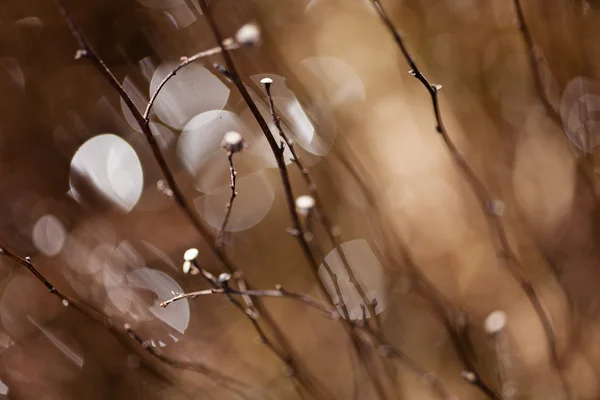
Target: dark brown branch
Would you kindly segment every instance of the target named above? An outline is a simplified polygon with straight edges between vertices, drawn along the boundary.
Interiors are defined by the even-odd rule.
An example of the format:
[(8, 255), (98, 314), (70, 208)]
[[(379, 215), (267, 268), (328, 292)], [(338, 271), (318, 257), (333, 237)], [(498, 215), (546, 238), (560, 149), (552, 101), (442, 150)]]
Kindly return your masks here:
[[(117, 91), (136, 120), (152, 150), (154, 156), (173, 194), (173, 198), (188, 219), (203, 239), (210, 244), (215, 243), (215, 238), (213, 234), (202, 222), (186, 199), (177, 183), (155, 138), (150, 129), (149, 122), (135, 105), (130, 97), (109, 69), (87, 41), (81, 30), (66, 8), (63, 0), (56, 0), (60, 11), (68, 25), (71, 32), (81, 48), (76, 52), (76, 58), (87, 57), (106, 79), (111, 86)], [(264, 319), (273, 330), (284, 347), (290, 349), (289, 344), (285, 343), (285, 337), (266, 310), (257, 304), (260, 312)], [(234, 264), (223, 250), (216, 247), (211, 247), (216, 255), (230, 273), (236, 273), (241, 276)], [(219, 42), (221, 51), (226, 53), (221, 37)], [(296, 377), (298, 373), (297, 368), (293, 368)], [(285, 350), (285, 354), (290, 355), (289, 350)], [(280, 353), (276, 352), (277, 357), (281, 357)], [(200, 1), (204, 8), (207, 7)], [(253, 324), (258, 325), (253, 319)]]
[[(466, 370), (472, 374), (473, 379), (467, 381), (482, 391), (492, 400), (500, 400), (500, 396), (485, 382), (472, 358), (472, 348), (468, 336), (461, 335), (456, 328), (455, 318), (458, 313), (452, 304), (428, 279), (423, 273), (412, 257), (404, 241), (394, 229), (387, 229), (387, 216), (383, 215), (381, 209), (378, 204), (374, 193), (366, 181), (364, 168), (360, 169), (360, 164), (359, 160), (349, 147), (345, 146), (342, 152), (334, 148), (333, 153), (358, 186), (365, 197), (369, 210), (375, 217), (376, 221), (373, 225), (384, 244), (379, 248), (389, 265), (402, 265), (407, 271), (415, 289), (441, 321), (450, 338), (451, 343)], [(398, 248), (402, 257), (399, 261), (389, 250), (393, 248)], [(347, 157), (348, 153), (353, 156), (352, 163)], [(468, 321), (466, 321), (465, 330), (468, 326)]]
[(480, 179), (457, 148), (445, 129), (440, 111), (438, 92), (441, 86), (429, 82), (418, 68), (414, 60), (408, 51), (401, 36), (385, 11), (379, 0), (371, 0), (374, 7), (386, 27), (392, 35), (411, 69), (409, 73), (422, 83), (430, 95), (436, 124), (436, 130), (441, 136), (458, 169), (462, 172), (466, 181), (478, 200), (489, 226), (490, 231), (497, 237), (502, 255), (506, 260), (506, 269), (512, 277), (519, 285), (534, 309), (542, 326), (546, 339), (551, 361), (561, 379), (566, 394), (570, 393), (562, 374), (559, 363), (555, 334), (551, 323), (532, 284), (524, 278), (520, 271), (523, 269), (523, 265), (510, 245), (503, 223), (498, 215), (489, 210), (493, 200)]
[(191, 362), (172, 359), (159, 352), (146, 341), (141, 338), (127, 323), (124, 328), (131, 339), (135, 342), (150, 355), (154, 358), (174, 368), (194, 371), (198, 372), (231, 391), (239, 395), (244, 399), (248, 399), (244, 392), (253, 388), (250, 385), (231, 377), (222, 374), (199, 362)]
[(223, 235), (229, 221), (234, 201), (237, 195), (236, 188), (236, 179), (237, 173), (235, 169), (233, 161), (233, 157), (234, 153), (228, 150), (227, 156), (230, 172), (230, 186), (231, 192), (230, 197), (226, 206), (226, 210), (224, 218), (221, 226), (219, 230), (216, 235), (215, 246), (218, 247), (223, 247)]
[(545, 89), (540, 72), (539, 64), (540, 58), (536, 52), (536, 50), (531, 33), (525, 19), (522, 7), (520, 0), (513, 0), (513, 4), (514, 4), (518, 27), (528, 52), (528, 57), (535, 88), (538, 93), (539, 97), (542, 102), (547, 114), (558, 126), (562, 127), (562, 120), (556, 108), (551, 104)]
[[(88, 303), (65, 294), (58, 289), (44, 277), (33, 264), (29, 257), (22, 257), (0, 245), (0, 256), (5, 256), (25, 267), (38, 280), (48, 289), (50, 293), (59, 299), (63, 305), (74, 309), (82, 315), (99, 324), (105, 328), (122, 343), (127, 345), (127, 341), (124, 341), (122, 332), (118, 330), (107, 316)], [(219, 377), (219, 381), (214, 381), (222, 384), (229, 389), (232, 383), (238, 383), (235, 379), (222, 374), (206, 365), (198, 363), (181, 363), (162, 355), (155, 355), (158, 359), (166, 364), (180, 368), (192, 370), (205, 375), (210, 378)], [(148, 346), (141, 346), (148, 351), (153, 352)], [(141, 341), (136, 340), (137, 344), (143, 345)]]
[[(181, 57), (181, 63), (172, 70), (159, 84), (154, 91), (150, 99), (142, 116), (147, 122), (150, 117), (150, 113), (159, 94), (168, 81), (172, 79), (181, 69), (194, 62), (207, 57), (221, 53), (221, 47), (218, 46), (211, 49), (200, 52), (189, 57)], [(240, 47), (237, 43), (230, 39), (226, 41), (227, 45), (225, 47), (231, 51)]]
[(225, 287), (214, 289), (210, 289), (187, 293), (177, 295), (159, 304), (164, 308), (173, 302), (185, 299), (192, 299), (201, 296), (216, 295), (244, 295), (252, 297), (265, 297), (286, 298), (298, 301), (303, 303), (326, 314), (330, 319), (339, 319), (339, 313), (327, 305), (305, 294), (288, 291), (279, 284), (275, 290), (247, 290), (243, 291), (234, 289), (229, 287)]
[(269, 105), (271, 115), (274, 123), (283, 142), (289, 149), (293, 158), (292, 160), (299, 170), (306, 184), (308, 191), (315, 201), (315, 216), (323, 226), (329, 239), (337, 251), (342, 263), (351, 283), (361, 298), (362, 302), (366, 305), (372, 318), (375, 318), (375, 310), (367, 296), (361, 284), (355, 274), (348, 261), (344, 251), (336, 234), (331, 220), (326, 213), (315, 184), (308, 170), (303, 164), (296, 151), (294, 143), (288, 137), (282, 127), (280, 118), (276, 111), (271, 91), (272, 81), (268, 80), (263, 82)]
[[(291, 292), (278, 285), (275, 290), (263, 290), (241, 291), (226, 287), (215, 289), (210, 289), (176, 295), (172, 298), (165, 301), (160, 304), (163, 308), (176, 301), (184, 299), (193, 299), (198, 297), (216, 295), (247, 295), (253, 297), (257, 297), (286, 298), (300, 302), (323, 313), (331, 319), (339, 319), (339, 313), (331, 306), (302, 293)], [(452, 398), (441, 382), (431, 373), (426, 370), (408, 356), (408, 355), (385, 339), (382, 335), (375, 331), (369, 326), (365, 324), (353, 324), (349, 320), (342, 320), (351, 328), (357, 329), (364, 333), (370, 340), (374, 342), (378, 351), (387, 357), (391, 357), (400, 361), (412, 372), (423, 378), (425, 383), (431, 385), (432, 389), (443, 399), (450, 399)]]

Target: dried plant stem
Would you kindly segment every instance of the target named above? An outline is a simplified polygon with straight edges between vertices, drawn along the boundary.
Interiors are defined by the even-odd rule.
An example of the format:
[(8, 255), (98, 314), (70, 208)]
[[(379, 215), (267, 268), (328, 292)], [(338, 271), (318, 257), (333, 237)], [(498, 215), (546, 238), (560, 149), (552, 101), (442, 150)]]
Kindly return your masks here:
[[(297, 301), (321, 312), (331, 319), (339, 319), (339, 313), (330, 305), (313, 298), (308, 295), (289, 291), (278, 285), (275, 290), (262, 290), (242, 291), (226, 287), (218, 289), (211, 289), (187, 293), (179, 294), (161, 303), (161, 307), (167, 307), (172, 303), (184, 299), (193, 299), (199, 297), (215, 295), (247, 295), (252, 297), (285, 298)], [(452, 397), (439, 380), (432, 373), (427, 371), (402, 351), (389, 342), (384, 336), (379, 333), (372, 330), (371, 327), (365, 324), (352, 324), (351, 321), (343, 320), (351, 327), (361, 331), (368, 339), (374, 343), (376, 349), (384, 355), (400, 361), (412, 372), (424, 379), (425, 383), (430, 384), (433, 390), (440, 395), (441, 399), (451, 399)]]
[(236, 188), (236, 179), (237, 173), (234, 166), (233, 159), (233, 152), (227, 151), (227, 156), (230, 172), (230, 185), (231, 193), (228, 202), (225, 207), (226, 211), (222, 224), (219, 230), (216, 235), (215, 247), (223, 247), (223, 236), (226, 228), (229, 221), (233, 206), (233, 203), (237, 195)]
[[(176, 76), (177, 72), (188, 65), (204, 58), (221, 53), (222, 49), (220, 45), (216, 47), (197, 53), (189, 57), (181, 57), (181, 63), (172, 70), (159, 84), (154, 91), (150, 99), (142, 116), (144, 120), (149, 120), (150, 114), (156, 100), (159, 94), (168, 81)], [(226, 40), (227, 45), (222, 45), (229, 50), (239, 49), (239, 44), (230, 39), (231, 40)]]
[(144, 340), (127, 324), (125, 324), (124, 328), (129, 337), (143, 349), (154, 358), (174, 368), (195, 371), (202, 374), (231, 391), (239, 395), (244, 398), (247, 398), (243, 392), (249, 390), (253, 387), (243, 382), (238, 380), (224, 375), (200, 363), (194, 362), (183, 361), (169, 358), (158, 352), (145, 340)]
[[(170, 188), (173, 192), (173, 198), (188, 219), (203, 239), (210, 244), (215, 243), (215, 236), (202, 222), (184, 196), (173, 175), (149, 126), (149, 115), (144, 116), (135, 105), (131, 98), (109, 69), (87, 41), (83, 33), (66, 8), (63, 0), (56, 0), (60, 11), (68, 25), (71, 32), (77, 41), (80, 48), (76, 53), (76, 59), (84, 57), (90, 60), (107, 81), (118, 93), (135, 118), (152, 150), (154, 156)], [(290, 360), (287, 365), (292, 367), (292, 377), (298, 377), (299, 381), (308, 382), (305, 378), (299, 376), (299, 370), (291, 360), (290, 347), (281, 331), (266, 309), (257, 303), (257, 307), (262, 317), (276, 335), (278, 340), (285, 351), (286, 357)], [(213, 251), (228, 271), (241, 279), (242, 273), (238, 270), (222, 248), (212, 246)], [(222, 53), (228, 55), (227, 51), (223, 46), (222, 38), (218, 42)], [(149, 113), (152, 106), (147, 107)], [(282, 354), (275, 353), (278, 357)], [(200, 3), (206, 8), (202, 1)]]
[(489, 208), (493, 200), (482, 182), (457, 148), (445, 129), (440, 111), (438, 96), (439, 86), (429, 82), (418, 68), (414, 60), (410, 54), (401, 36), (385, 11), (379, 0), (371, 0), (374, 7), (386, 27), (393, 36), (395, 41), (411, 69), (410, 74), (421, 82), (430, 95), (436, 124), (436, 130), (441, 136), (451, 156), (478, 200), (488, 223), (491, 232), (496, 235), (502, 255), (506, 260), (505, 266), (510, 275), (519, 285), (534, 309), (542, 326), (545, 336), (551, 361), (561, 380), (565, 393), (569, 393), (568, 386), (560, 368), (555, 335), (549, 316), (547, 315), (535, 290), (530, 282), (524, 278), (520, 271), (523, 269), (523, 265), (510, 245), (503, 223), (497, 214), (490, 212)]
[(537, 92), (549, 117), (558, 125), (562, 127), (562, 120), (556, 108), (551, 104), (546, 92), (544, 86), (540, 72), (539, 63), (540, 59), (536, 51), (531, 33), (525, 19), (522, 7), (520, 0), (513, 0), (513, 2), (517, 19), (517, 23), (528, 52), (528, 57), (533, 79), (534, 85)]
[[(468, 337), (463, 338), (456, 328), (455, 317), (458, 313), (452, 304), (426, 277), (413, 259), (404, 241), (394, 229), (385, 229), (387, 217), (381, 214), (381, 209), (378, 205), (375, 195), (365, 180), (365, 173), (364, 168), (359, 171), (360, 161), (347, 145), (343, 153), (335, 148), (333, 153), (344, 168), (355, 182), (365, 197), (369, 211), (376, 216), (377, 223), (373, 224), (384, 243), (380, 248), (389, 265), (402, 265), (407, 271), (416, 291), (425, 300), (429, 307), (438, 317), (442, 322), (450, 338), (452, 345), (460, 359), (464, 368), (474, 374), (474, 379), (468, 382), (475, 386), (493, 400), (500, 400), (500, 396), (485, 382), (473, 360), (470, 341)], [(401, 253), (401, 261), (389, 252), (393, 248), (399, 249)], [(348, 153), (354, 156), (352, 162), (347, 158)]]
[[(113, 336), (126, 346), (128, 346), (130, 342), (124, 339), (121, 331), (116, 328), (108, 316), (99, 311), (91, 305), (83, 301), (74, 298), (57, 289), (54, 285), (47, 280), (41, 272), (36, 268), (28, 257), (23, 258), (15, 253), (0, 245), (0, 254), (9, 258), (23, 266), (39, 281), (48, 289), (50, 293), (59, 299), (64, 305), (74, 309), (82, 315), (106, 328)], [(225, 375), (206, 365), (201, 363), (193, 363), (189, 362), (184, 364), (180, 364), (179, 368), (191, 370), (198, 372), (213, 380), (217, 383), (221, 383), (228, 389), (234, 384), (243, 384), (233, 378)], [(166, 364), (174, 367), (178, 362), (162, 355), (159, 357), (154, 356)], [(150, 347), (146, 346), (141, 347), (150, 353), (155, 353)]]
[[(349, 263), (345, 253), (339, 241), (330, 218), (326, 213), (315, 184), (308, 170), (303, 164), (295, 149), (294, 141), (290, 140), (281, 125), (281, 120), (276, 111), (271, 91), (272, 83), (267, 83), (263, 85), (268, 99), (271, 116), (281, 138), (292, 154), (292, 160), (299, 170), (306, 184), (308, 191), (315, 201), (315, 216), (323, 226), (330, 241), (336, 249), (351, 283), (368, 309), (372, 319), (374, 319), (376, 314), (375, 309), (372, 305), (365, 292)], [(376, 325), (372, 326), (377, 329)]]

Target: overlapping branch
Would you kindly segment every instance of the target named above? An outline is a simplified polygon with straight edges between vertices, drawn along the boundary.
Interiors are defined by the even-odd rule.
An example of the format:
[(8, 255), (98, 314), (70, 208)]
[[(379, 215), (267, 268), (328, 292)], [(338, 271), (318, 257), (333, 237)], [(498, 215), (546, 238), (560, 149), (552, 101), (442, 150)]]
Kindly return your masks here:
[(505, 228), (499, 215), (491, 209), (493, 200), (482, 182), (463, 156), (458, 150), (449, 135), (443, 123), (439, 105), (438, 92), (441, 86), (436, 84), (431, 84), (419, 69), (407, 48), (405, 42), (386, 12), (379, 0), (370, 0), (385, 26), (392, 35), (410, 68), (410, 74), (418, 80), (426, 89), (430, 96), (435, 119), (435, 129), (441, 136), (455, 164), (462, 174), (465, 180), (475, 195), (486, 218), (491, 233), (495, 235), (498, 241), (499, 248), (506, 261), (505, 265), (508, 272), (519, 285), (521, 289), (528, 299), (540, 322), (544, 332), (551, 361), (561, 380), (565, 393), (569, 393), (568, 386), (560, 368), (555, 334), (549, 317), (544, 309), (540, 300), (533, 286), (521, 273), (523, 266), (520, 260), (510, 245)]

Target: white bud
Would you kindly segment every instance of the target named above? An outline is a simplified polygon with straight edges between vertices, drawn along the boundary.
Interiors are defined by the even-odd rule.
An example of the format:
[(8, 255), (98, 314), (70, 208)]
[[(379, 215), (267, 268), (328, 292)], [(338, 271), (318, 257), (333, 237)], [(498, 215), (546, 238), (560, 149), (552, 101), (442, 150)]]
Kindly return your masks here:
[(188, 274), (190, 271), (192, 267), (192, 265), (191, 261), (186, 260), (183, 264), (183, 272), (186, 274)]
[(263, 85), (269, 85), (273, 84), (273, 80), (271, 78), (267, 77), (264, 78), (259, 82)]
[(196, 259), (199, 253), (199, 251), (195, 248), (189, 248), (184, 254), (184, 260), (187, 261), (192, 261)]
[(228, 282), (231, 278), (231, 274), (227, 273), (221, 273), (218, 278), (218, 282), (222, 284), (223, 283)]
[(244, 146), (244, 142), (242, 137), (239, 133), (234, 131), (230, 131), (225, 134), (222, 141), (221, 146), (228, 151), (232, 153), (238, 152), (242, 150)]
[(496, 335), (505, 328), (507, 321), (507, 316), (505, 312), (498, 310), (489, 314), (486, 319), (484, 323), (484, 327), (486, 332), (491, 335)]
[(296, 205), (297, 210), (300, 214), (305, 215), (309, 214), (312, 210), (315, 204), (315, 202), (314, 198), (308, 195), (302, 195), (297, 198), (295, 203)]
[(471, 383), (475, 383), (477, 381), (477, 377), (476, 376), (473, 372), (469, 371), (462, 371), (461, 376), (463, 379)]
[(261, 40), (261, 35), (259, 26), (255, 23), (249, 23), (244, 25), (237, 31), (235, 35), (235, 39), (239, 45), (244, 46), (253, 46), (259, 44)]

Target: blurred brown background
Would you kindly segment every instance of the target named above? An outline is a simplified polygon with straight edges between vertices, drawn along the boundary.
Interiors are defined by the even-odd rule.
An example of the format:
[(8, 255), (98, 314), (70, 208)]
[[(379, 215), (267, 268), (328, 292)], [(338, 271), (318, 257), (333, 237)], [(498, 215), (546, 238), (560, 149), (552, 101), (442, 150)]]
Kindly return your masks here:
[[(352, 267), (378, 302), (387, 338), (434, 374), (460, 399), (486, 398), (461, 378), (461, 365), (443, 327), (412, 286), (401, 265), (386, 262), (382, 249), (396, 255), (402, 250), (390, 241), (389, 229), (401, 236), (423, 272), (455, 306), (468, 312), (478, 365), (495, 387), (499, 386), (493, 341), (482, 331), (484, 318), (495, 309), (507, 312), (511, 371), (522, 399), (565, 399), (557, 374), (551, 365), (541, 325), (523, 292), (504, 268), (482, 212), (435, 131), (429, 96), (407, 72), (407, 66), (367, 0), (211, 1), (222, 30), (229, 36), (248, 21), (256, 21), (264, 28), (261, 47), (237, 50), (234, 56), (245, 81), (257, 99), (262, 99), (259, 79), (273, 76), (275, 100), (295, 137), (333, 219), (341, 229)], [(163, 179), (140, 132), (116, 94), (89, 63), (72, 59), (77, 46), (52, 1), (10, 0), (0, 4), (0, 237), (4, 246), (31, 259), (57, 287), (100, 308), (119, 327), (126, 322), (160, 351), (177, 360), (198, 360), (253, 386), (249, 398), (298, 398), (279, 361), (257, 341), (251, 325), (222, 297), (201, 298), (160, 309), (157, 305), (175, 292), (207, 287), (201, 279), (181, 272), (182, 255), (190, 246), (200, 249), (199, 264), (217, 275), (222, 268), (165, 192)], [(426, 76), (443, 85), (440, 104), (450, 135), (501, 207), (509, 238), (526, 268), (522, 274), (533, 282), (552, 321), (565, 375), (576, 399), (598, 399), (600, 356), (597, 340), (599, 268), (596, 136), (600, 131), (600, 99), (598, 35), (599, 11), (595, 1), (555, 0), (523, 2), (524, 11), (535, 42), (543, 88), (560, 121), (553, 121), (535, 89), (527, 51), (515, 21), (514, 5), (508, 0), (406, 0), (384, 2)], [(183, 71), (166, 87), (156, 105), (152, 127), (177, 178), (203, 219), (216, 231), (228, 197), (228, 169), (219, 141), (226, 130), (239, 129), (251, 146), (236, 158), (239, 194), (226, 238), (227, 249), (255, 288), (271, 288), (280, 282), (287, 288), (319, 296), (317, 286), (294, 239), (284, 232), (290, 225), (274, 160), (238, 93), (212, 66), (222, 58), (214, 56)], [(170, 368), (152, 359), (131, 340), (119, 341), (105, 329), (59, 303), (23, 268), (4, 257), (0, 261), (0, 396), (12, 399), (217, 399), (242, 398), (197, 373)], [(183, 57), (214, 46), (212, 36), (194, 0), (69, 1), (68, 5), (91, 42), (141, 108), (160, 79)], [(307, 368), (340, 399), (377, 399), (365, 371), (357, 372), (350, 345), (340, 325), (297, 303), (276, 299), (265, 302)], [(396, 372), (400, 399), (437, 398), (427, 385), (400, 364)], [(342, 161), (357, 167), (376, 198), (377, 214)], [(306, 193), (298, 172), (291, 168), (296, 195)], [(324, 236), (316, 235), (326, 255), (333, 249)], [(338, 269), (335, 253), (327, 259)]]

